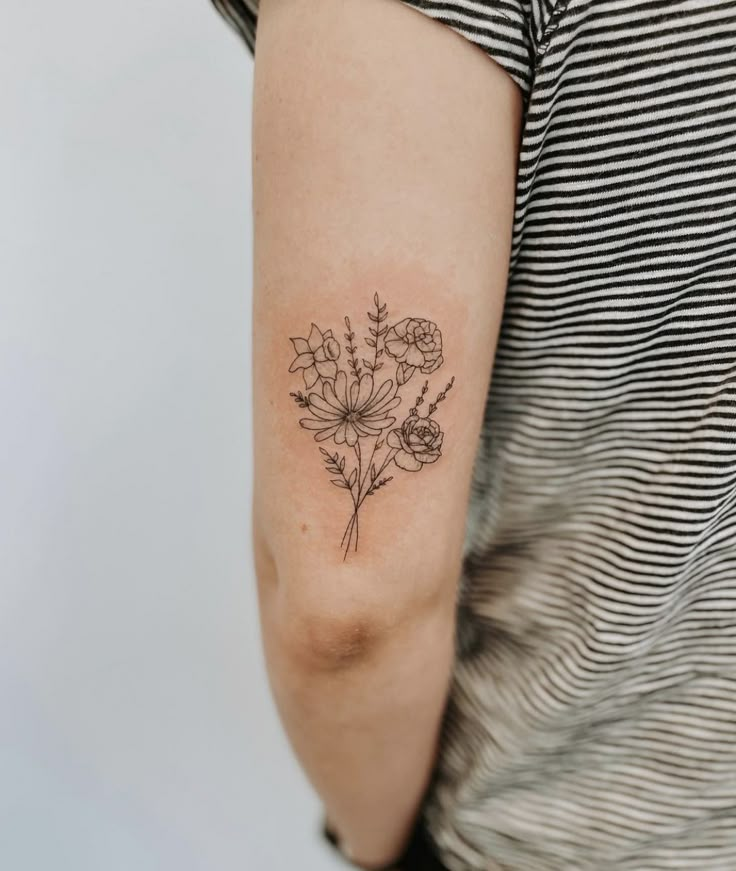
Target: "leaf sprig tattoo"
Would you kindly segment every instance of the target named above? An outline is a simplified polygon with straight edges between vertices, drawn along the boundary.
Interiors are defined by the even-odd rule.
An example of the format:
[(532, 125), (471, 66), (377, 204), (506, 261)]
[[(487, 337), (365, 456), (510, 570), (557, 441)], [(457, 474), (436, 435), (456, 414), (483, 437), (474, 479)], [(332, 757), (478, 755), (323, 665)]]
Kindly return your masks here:
[[(427, 376), (436, 372), (444, 362), (442, 336), (436, 324), (426, 318), (408, 317), (389, 327), (387, 307), (375, 293), (373, 298), (374, 310), (367, 312), (369, 323), (364, 342), (369, 350), (359, 359), (355, 333), (347, 315), (344, 319), (345, 369), (338, 366), (342, 349), (332, 330), (323, 331), (313, 322), (308, 337), (291, 337), (296, 356), (288, 370), (293, 373), (302, 372), (306, 393), (301, 390), (289, 393), (295, 403), (311, 415), (299, 419), (300, 427), (313, 432), (317, 443), (331, 442), (342, 449), (332, 453), (320, 444), (323, 463), (333, 485), (349, 493), (353, 509), (341, 541), (345, 559), (351, 549), (357, 550), (359, 537), (359, 512), (366, 498), (387, 486), (395, 477), (387, 472), (392, 465), (407, 472), (417, 472), (440, 458), (444, 434), (432, 416), (454, 386), (454, 375), (428, 406), (423, 417), (420, 412), (429, 389), (429, 378), (425, 380), (406, 417), (398, 427), (392, 428), (397, 418), (391, 414), (403, 403), (400, 392), (418, 370)], [(389, 359), (396, 365), (394, 376), (382, 380), (378, 373)]]

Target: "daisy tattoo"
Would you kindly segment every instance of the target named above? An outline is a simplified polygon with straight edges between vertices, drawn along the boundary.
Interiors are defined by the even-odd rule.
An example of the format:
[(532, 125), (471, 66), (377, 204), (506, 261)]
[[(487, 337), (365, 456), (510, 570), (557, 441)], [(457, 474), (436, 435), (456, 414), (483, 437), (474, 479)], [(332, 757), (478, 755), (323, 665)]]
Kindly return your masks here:
[(357, 551), (359, 536), (359, 512), (365, 500), (394, 480), (393, 471), (417, 472), (440, 459), (444, 433), (432, 416), (454, 385), (454, 375), (421, 414), (430, 381), (426, 379), (403, 421), (396, 427), (398, 409), (404, 398), (400, 394), (417, 371), (425, 375), (434, 374), (444, 362), (442, 336), (436, 324), (426, 318), (410, 317), (388, 326), (387, 305), (374, 293), (374, 311), (368, 313), (368, 333), (363, 340), (368, 349), (365, 357), (360, 356), (349, 317), (344, 317), (343, 347), (330, 329), (323, 331), (312, 322), (308, 336), (290, 338), (296, 355), (288, 371), (302, 374), (305, 389), (290, 394), (297, 405), (307, 413), (298, 421), (302, 428), (313, 432), (332, 484), (348, 492), (352, 505), (352, 511), (340, 544), (346, 558), (351, 548)]

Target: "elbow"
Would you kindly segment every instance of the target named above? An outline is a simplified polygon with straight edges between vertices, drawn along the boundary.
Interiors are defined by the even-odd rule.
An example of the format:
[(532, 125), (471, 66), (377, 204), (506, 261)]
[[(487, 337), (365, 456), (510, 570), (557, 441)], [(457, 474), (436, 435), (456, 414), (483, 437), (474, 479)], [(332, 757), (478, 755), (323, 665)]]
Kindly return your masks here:
[(310, 575), (300, 572), (298, 577), (276, 576), (270, 596), (263, 598), (262, 613), (263, 629), (269, 645), (275, 645), (280, 655), (286, 657), (292, 666), (303, 671), (336, 672), (363, 667), (378, 659), (387, 648), (407, 643), (413, 634), (421, 634), (429, 624), (436, 624), (438, 618), (449, 625), (453, 621), (454, 599), (446, 595), (401, 591), (395, 585), (393, 597), (383, 597), (380, 591), (386, 579), (377, 575), (352, 578)]
[(256, 569), (259, 580), (262, 628), (265, 644), (302, 671), (339, 671), (359, 667), (373, 661), (388, 646), (405, 643), (412, 634), (423, 634), (429, 625), (453, 625), (457, 580), (437, 565), (431, 570), (425, 565), (389, 565), (385, 563), (358, 569), (319, 565), (308, 560), (300, 562), (273, 551), (259, 542), (257, 548)]
[(395, 635), (396, 627), (372, 614), (362, 613), (358, 610), (341, 612), (303, 608), (288, 615), (281, 625), (284, 649), (290, 652), (292, 659), (307, 670), (332, 672), (352, 669), (365, 664), (371, 660), (387, 639)]
[(322, 671), (339, 671), (359, 667), (371, 661), (387, 646), (405, 633), (421, 612), (420, 604), (412, 597), (397, 597), (391, 602), (376, 592), (382, 585), (382, 578), (363, 575), (357, 578), (332, 577), (324, 574), (308, 576), (301, 572), (298, 577), (280, 577), (274, 618), (282, 649), (288, 652), (291, 659), (305, 668)]

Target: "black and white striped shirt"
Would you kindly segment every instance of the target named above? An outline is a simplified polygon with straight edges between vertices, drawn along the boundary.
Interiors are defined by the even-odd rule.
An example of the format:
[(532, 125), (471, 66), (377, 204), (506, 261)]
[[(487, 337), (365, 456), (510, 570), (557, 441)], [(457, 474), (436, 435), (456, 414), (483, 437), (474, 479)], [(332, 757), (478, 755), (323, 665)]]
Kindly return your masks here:
[[(468, 520), (465, 566), (459, 606), (458, 653), (436, 776), (424, 815), (443, 861), (451, 871), (736, 871), (736, 0), (401, 0), (483, 47), (523, 89), (524, 114), (509, 283)], [(256, 0), (212, 0), (253, 50), (257, 12)]]

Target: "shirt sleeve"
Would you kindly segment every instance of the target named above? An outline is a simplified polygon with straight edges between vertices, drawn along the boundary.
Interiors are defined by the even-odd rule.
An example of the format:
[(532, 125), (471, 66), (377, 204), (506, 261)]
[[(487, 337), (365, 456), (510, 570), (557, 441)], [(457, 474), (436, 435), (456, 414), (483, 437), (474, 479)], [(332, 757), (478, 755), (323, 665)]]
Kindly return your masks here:
[[(521, 89), (526, 103), (531, 90), (539, 38), (545, 26), (544, 18), (554, 6), (553, 0), (397, 0), (450, 28), (481, 48), (508, 73)], [(255, 53), (258, 6), (258, 0), (211, 0), (216, 8), (243, 39), (250, 53)]]

